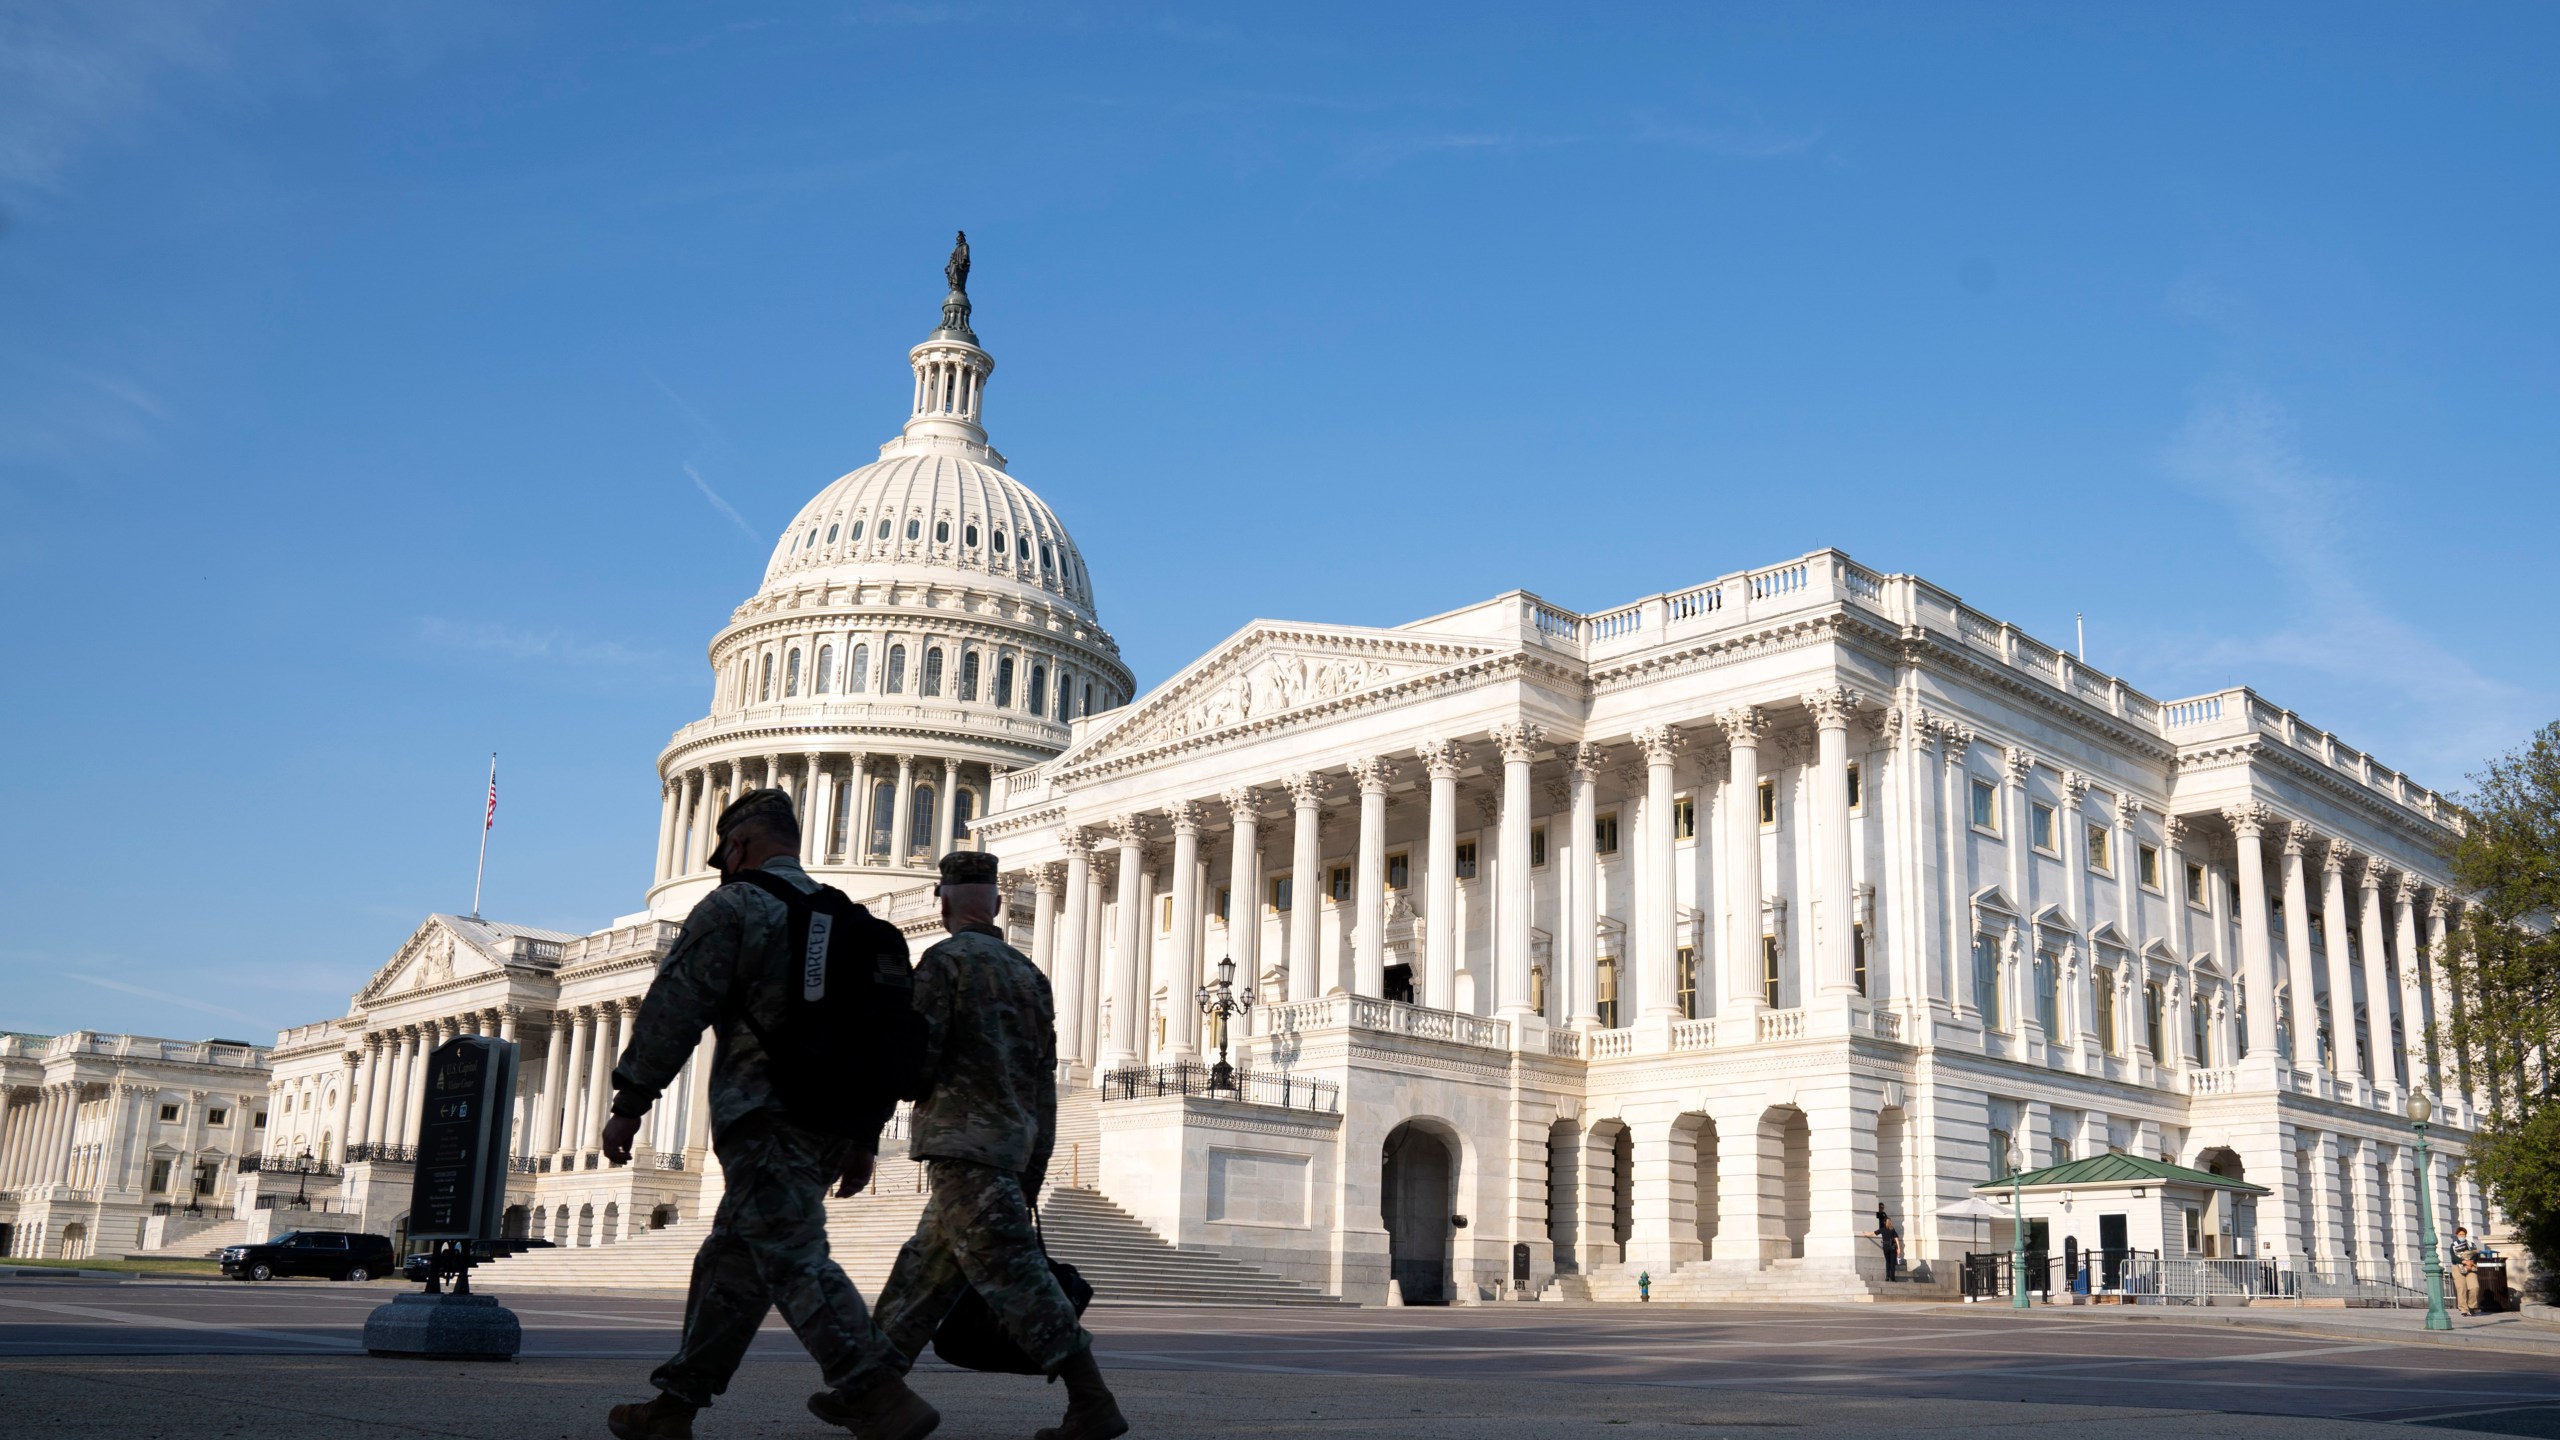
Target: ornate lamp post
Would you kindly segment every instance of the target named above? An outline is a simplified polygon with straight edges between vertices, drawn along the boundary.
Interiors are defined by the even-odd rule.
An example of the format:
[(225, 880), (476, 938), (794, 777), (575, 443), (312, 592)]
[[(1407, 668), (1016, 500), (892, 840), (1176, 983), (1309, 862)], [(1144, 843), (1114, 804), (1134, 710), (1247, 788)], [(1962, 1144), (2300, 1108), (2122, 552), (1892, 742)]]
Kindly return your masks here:
[(292, 1209), (308, 1209), (307, 1188), (307, 1178), (312, 1168), (312, 1153), (306, 1146), (294, 1163), (298, 1175), (297, 1193), (292, 1202)]
[(2027, 1224), (2023, 1211), (2022, 1185), (2023, 1151), (2014, 1142), (2007, 1157), (2013, 1184), (2013, 1242), (2012, 1271), (2013, 1309), (2025, 1310), (2030, 1308), (2029, 1292), (2024, 1266), (2026, 1252), (2024, 1242)]
[(2428, 1306), (2424, 1329), (2447, 1330), (2453, 1329), (2444, 1302), (2442, 1265), (2431, 1206), (2432, 1178), (2427, 1132), (2434, 1106), (2433, 1098), (2422, 1089), (2411, 1088), (2406, 1109), (2415, 1131), (2419, 1190), (2420, 1237), (2427, 1280)]
[(1215, 1033), (1218, 1057), (1211, 1071), (1209, 1082), (1211, 1090), (1234, 1089), (1236, 1085), (1234, 1070), (1229, 1061), (1229, 1018), (1249, 1012), (1256, 1000), (1250, 988), (1239, 993), (1234, 987), (1235, 966), (1231, 956), (1219, 960), (1215, 983), (1200, 988), (1196, 997), (1199, 1008), (1208, 1019)]

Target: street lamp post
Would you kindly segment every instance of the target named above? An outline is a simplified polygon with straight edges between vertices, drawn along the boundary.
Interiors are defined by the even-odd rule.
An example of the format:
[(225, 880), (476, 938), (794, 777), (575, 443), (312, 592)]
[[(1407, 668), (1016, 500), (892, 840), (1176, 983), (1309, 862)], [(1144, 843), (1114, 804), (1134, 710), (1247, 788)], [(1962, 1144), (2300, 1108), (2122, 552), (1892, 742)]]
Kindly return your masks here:
[(1235, 966), (1232, 957), (1219, 960), (1215, 983), (1199, 988), (1196, 999), (1201, 1012), (1208, 1018), (1216, 1036), (1218, 1057), (1211, 1071), (1209, 1083), (1211, 1091), (1237, 1088), (1234, 1069), (1229, 1060), (1229, 1018), (1249, 1012), (1256, 1000), (1250, 988), (1238, 993), (1234, 986)]
[(307, 1196), (307, 1178), (312, 1166), (312, 1153), (306, 1146), (296, 1161), (296, 1170), (298, 1175), (297, 1192), (291, 1207), (300, 1210), (310, 1208)]
[(2453, 1329), (2444, 1302), (2442, 1265), (2432, 1211), (2432, 1179), (2430, 1155), (2426, 1134), (2434, 1106), (2432, 1097), (2423, 1090), (2412, 1088), (2406, 1109), (2416, 1134), (2416, 1151), (2418, 1175), (2420, 1235), (2429, 1303), (2424, 1327), (2429, 1330), (2449, 1330)]
[(2014, 1146), (2007, 1157), (2011, 1171), (2013, 1186), (2013, 1287), (2012, 1309), (2024, 1310), (2030, 1308), (2029, 1291), (2024, 1267), (2026, 1222), (2023, 1210), (2022, 1173), (2023, 1154)]

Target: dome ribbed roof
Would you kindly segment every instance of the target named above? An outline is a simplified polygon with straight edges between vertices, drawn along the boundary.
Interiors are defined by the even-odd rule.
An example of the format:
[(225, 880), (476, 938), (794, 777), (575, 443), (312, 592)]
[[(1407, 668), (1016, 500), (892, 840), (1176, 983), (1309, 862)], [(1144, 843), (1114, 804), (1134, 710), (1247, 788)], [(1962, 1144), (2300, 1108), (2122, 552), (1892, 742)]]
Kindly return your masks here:
[(962, 581), (984, 588), (1019, 590), (1031, 598), (1048, 598), (1096, 619), (1083, 559), (1057, 516), (1039, 496), (1004, 471), (965, 452), (976, 447), (907, 440), (884, 447), (896, 452), (833, 481), (806, 504), (777, 544), (764, 578), (764, 589), (787, 588), (817, 580), (852, 582), (889, 579)]

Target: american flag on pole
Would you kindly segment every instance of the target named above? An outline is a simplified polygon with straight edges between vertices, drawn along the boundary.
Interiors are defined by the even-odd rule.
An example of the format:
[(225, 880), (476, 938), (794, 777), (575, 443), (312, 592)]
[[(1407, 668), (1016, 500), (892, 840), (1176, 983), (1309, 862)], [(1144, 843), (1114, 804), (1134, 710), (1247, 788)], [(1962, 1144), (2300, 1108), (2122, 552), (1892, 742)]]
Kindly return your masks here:
[(495, 770), (495, 759), (493, 755), (484, 818), (484, 831), (493, 827), (498, 801), (498, 794)]
[(493, 827), (497, 805), (496, 758), (494, 751), (491, 756), (487, 797), (484, 812), (483, 836), (480, 842), (478, 863), (476, 867), (472, 916), (475, 920), (479, 916), (482, 882), (485, 877), (485, 861), (489, 834)]

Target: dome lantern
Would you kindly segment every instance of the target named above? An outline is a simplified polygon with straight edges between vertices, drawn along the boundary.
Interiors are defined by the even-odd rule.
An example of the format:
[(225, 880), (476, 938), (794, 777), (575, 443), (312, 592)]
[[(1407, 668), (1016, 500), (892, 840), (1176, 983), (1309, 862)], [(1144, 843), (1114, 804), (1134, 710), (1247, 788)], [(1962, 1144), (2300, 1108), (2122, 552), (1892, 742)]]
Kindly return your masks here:
[(982, 388), (993, 367), (992, 357), (979, 346), (970, 322), (972, 307), (965, 289), (971, 260), (964, 230), (958, 233), (945, 274), (951, 288), (943, 305), (941, 324), (927, 340), (909, 351), (915, 374), (914, 406), (903, 433), (910, 440), (952, 439), (984, 451), (987, 437), (981, 419)]

